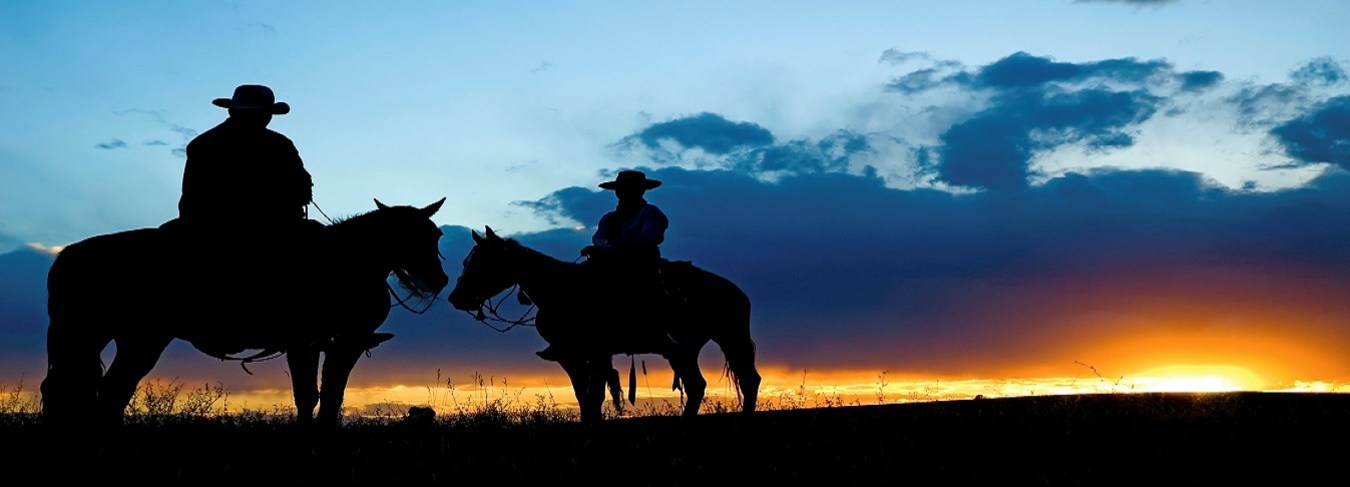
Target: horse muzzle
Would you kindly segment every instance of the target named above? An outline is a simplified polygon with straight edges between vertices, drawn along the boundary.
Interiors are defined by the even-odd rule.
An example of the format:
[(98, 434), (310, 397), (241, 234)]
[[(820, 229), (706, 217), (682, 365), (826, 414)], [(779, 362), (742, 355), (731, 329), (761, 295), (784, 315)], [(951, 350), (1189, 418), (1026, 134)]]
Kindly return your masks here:
[(455, 288), (448, 296), (448, 300), (452, 306), (456, 309), (464, 311), (472, 311), (480, 309), (482, 303), (485, 299), (479, 299), (469, 295), (469, 293), (462, 292), (459, 288)]

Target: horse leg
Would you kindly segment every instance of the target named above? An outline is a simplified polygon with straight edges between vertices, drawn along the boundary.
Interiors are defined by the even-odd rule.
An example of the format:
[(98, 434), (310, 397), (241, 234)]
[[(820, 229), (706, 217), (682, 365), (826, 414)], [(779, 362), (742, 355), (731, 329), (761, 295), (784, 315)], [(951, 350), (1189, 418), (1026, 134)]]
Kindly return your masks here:
[(728, 363), (728, 367), (739, 389), (742, 399), (742, 412), (753, 412), (756, 408), (758, 388), (761, 382), (761, 377), (755, 365), (755, 357), (756, 353), (754, 342), (747, 337), (746, 338), (718, 343)]
[(112, 339), (107, 337), (78, 336), (70, 325), (69, 320), (53, 317), (49, 326), (47, 337), (48, 368), (46, 376), (40, 386), (43, 415), (48, 422), (55, 424), (72, 424), (93, 419), (91, 412), (97, 408), (99, 383), (103, 374), (103, 366), (100, 353)]
[(140, 382), (152, 369), (172, 340), (170, 337), (136, 336), (115, 339), (117, 353), (99, 385), (99, 407), (98, 416), (101, 421), (108, 423), (115, 423), (120, 421)]
[(683, 383), (687, 397), (682, 416), (689, 417), (697, 415), (706, 390), (707, 382), (702, 374), (697, 361), (697, 349), (692, 352), (681, 350), (671, 354), (669, 361), (677, 379)]
[(326, 426), (337, 426), (341, 416), (341, 408), (344, 400), (345, 392), (352, 370), (365, 349), (338, 341), (332, 344), (324, 354), (324, 358), (322, 370), (322, 385), (320, 391), (320, 402), (318, 416), (319, 423)]
[[(592, 382), (590, 378), (590, 366), (585, 359), (567, 358), (557, 361), (568, 375), (573, 388), (580, 410), (581, 421), (585, 423), (597, 422), (602, 419), (600, 403), (592, 404), (590, 400), (591, 395), (590, 391)], [(603, 390), (601, 399), (603, 403)]]
[(607, 384), (611, 395), (612, 402), (617, 414), (622, 415), (623, 411), (622, 390), (620, 375), (617, 369), (611, 368), (607, 374), (605, 383)]
[(606, 390), (611, 374), (615, 375), (617, 380), (617, 374), (612, 365), (612, 357), (608, 356), (594, 357), (587, 360), (587, 370), (588, 380), (587, 399), (592, 404), (598, 418), (602, 417), (601, 411), (606, 398)]
[(293, 395), (296, 408), (296, 422), (307, 425), (313, 422), (314, 411), (319, 402), (318, 373), (319, 352), (317, 348), (309, 345), (288, 349), (286, 356), (293, 389)]

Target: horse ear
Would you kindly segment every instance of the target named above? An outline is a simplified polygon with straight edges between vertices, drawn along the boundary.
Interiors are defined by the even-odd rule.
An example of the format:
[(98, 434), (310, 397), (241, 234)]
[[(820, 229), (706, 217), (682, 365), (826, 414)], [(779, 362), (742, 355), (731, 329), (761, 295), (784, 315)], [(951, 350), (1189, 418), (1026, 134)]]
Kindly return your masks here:
[(475, 230), (471, 230), (471, 234), (473, 239), (476, 243), (481, 243), (483, 239), (483, 237), (478, 234)]
[(424, 208), (420, 210), (423, 215), (428, 218), (435, 214), (441, 207), (445, 201), (445, 197), (442, 197), (441, 199)]
[(486, 234), (487, 238), (495, 239), (499, 238), (490, 227), (491, 226), (485, 226)]
[(378, 209), (383, 210), (390, 208), (388, 207), (390, 206), (384, 204), (381, 202), (376, 198), (374, 201)]

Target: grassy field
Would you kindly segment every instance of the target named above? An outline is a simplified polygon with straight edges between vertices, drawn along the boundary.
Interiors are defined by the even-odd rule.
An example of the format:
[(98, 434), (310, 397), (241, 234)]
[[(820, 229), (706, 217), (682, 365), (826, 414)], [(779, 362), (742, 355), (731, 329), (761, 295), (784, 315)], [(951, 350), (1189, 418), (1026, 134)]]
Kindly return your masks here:
[(836, 485), (1306, 485), (1342, 485), (1350, 449), (1343, 446), (1350, 429), (1350, 394), (1226, 393), (1222, 394), (1114, 394), (1030, 397), (766, 411), (749, 416), (724, 412), (692, 418), (658, 416), (612, 419), (597, 425), (580, 425), (567, 411), (545, 407), (493, 408), (426, 421), (354, 419), (335, 431), (300, 430), (285, 417), (256, 413), (227, 416), (137, 414), (116, 430), (55, 434), (30, 413), (0, 414), (0, 452), (7, 485), (31, 485), (20, 480), (59, 475), (103, 479), (110, 485), (451, 485), (541, 485), (576, 481), (623, 485), (718, 485), (736, 482)]

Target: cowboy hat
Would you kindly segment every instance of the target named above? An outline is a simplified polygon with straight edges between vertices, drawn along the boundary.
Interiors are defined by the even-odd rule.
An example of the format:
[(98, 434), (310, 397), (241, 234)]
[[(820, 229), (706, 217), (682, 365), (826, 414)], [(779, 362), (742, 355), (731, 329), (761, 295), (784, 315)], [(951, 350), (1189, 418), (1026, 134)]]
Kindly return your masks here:
[(633, 170), (625, 170), (619, 172), (615, 180), (600, 183), (598, 187), (609, 190), (629, 187), (647, 190), (659, 187), (662, 183), (661, 181), (647, 178), (644, 172)]
[(213, 100), (213, 104), (222, 108), (265, 111), (275, 115), (284, 115), (290, 111), (289, 105), (284, 102), (277, 102), (271, 89), (262, 85), (240, 85), (235, 89), (232, 98), (217, 98)]

